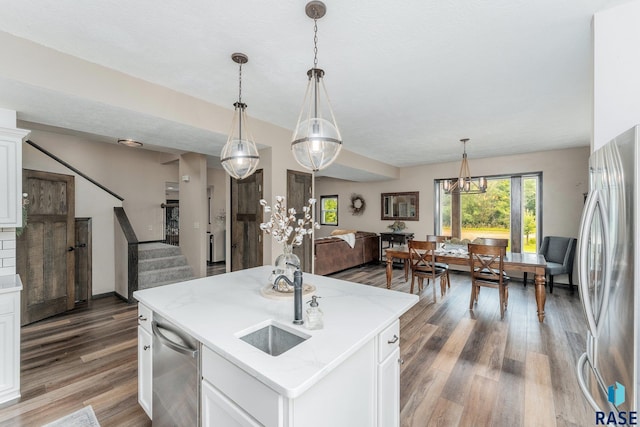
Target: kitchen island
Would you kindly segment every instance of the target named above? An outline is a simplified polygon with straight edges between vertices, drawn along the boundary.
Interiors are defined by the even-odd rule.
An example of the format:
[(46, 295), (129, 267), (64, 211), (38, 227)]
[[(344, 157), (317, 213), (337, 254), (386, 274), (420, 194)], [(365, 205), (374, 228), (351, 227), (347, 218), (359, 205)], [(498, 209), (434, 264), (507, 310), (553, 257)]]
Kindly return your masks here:
[[(418, 301), (417, 296), (310, 274), (304, 274), (304, 284), (314, 284), (323, 314), (324, 328), (316, 331), (292, 324), (294, 313), (293, 299), (277, 300), (264, 297), (260, 291), (267, 283), (272, 267), (265, 266), (134, 292), (146, 317), (163, 316), (202, 344), (202, 426), (228, 419), (228, 425), (251, 426), (390, 426), (397, 425), (399, 417), (399, 317)], [(278, 356), (272, 356), (239, 338), (270, 325), (291, 332), (304, 340)]]

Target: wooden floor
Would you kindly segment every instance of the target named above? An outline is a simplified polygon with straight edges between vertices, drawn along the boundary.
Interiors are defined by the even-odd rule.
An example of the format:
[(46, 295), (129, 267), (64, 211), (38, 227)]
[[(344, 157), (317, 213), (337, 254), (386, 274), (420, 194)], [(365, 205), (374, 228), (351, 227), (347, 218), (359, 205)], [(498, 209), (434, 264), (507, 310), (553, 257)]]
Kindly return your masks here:
[(137, 403), (137, 307), (126, 303), (115, 296), (92, 301), (91, 308), (80, 309), (23, 327), (21, 333), (21, 400), (16, 404), (0, 409), (0, 426), (40, 426), (91, 404), (102, 427), (113, 426), (150, 426), (151, 422)]
[[(523, 288), (522, 282), (514, 281), (509, 288), (509, 303), (504, 320), (500, 320), (497, 290), (485, 288), (481, 291), (478, 304), (473, 311), (469, 311), (470, 285), (468, 273), (451, 273), (451, 289), (440, 299), (438, 282), (438, 301), (434, 303), (431, 285), (422, 290), (419, 303), (401, 317), (401, 356), (404, 361), (401, 371), (401, 426), (584, 426), (595, 425), (595, 415), (582, 396), (575, 374), (576, 362), (586, 347), (585, 340), (586, 329), (578, 293), (571, 294), (566, 286), (554, 286), (554, 294), (547, 294), (545, 323), (538, 323), (533, 284)], [(379, 266), (366, 267), (336, 274), (331, 277), (386, 287), (386, 279)], [(405, 283), (401, 270), (394, 270), (392, 289), (408, 293), (410, 283)]]
[(207, 265), (207, 276), (211, 276), (220, 274), (224, 274), (226, 271), (226, 265), (224, 261), (223, 262), (219, 262), (213, 263)]
[[(593, 426), (594, 416), (582, 397), (575, 378), (575, 363), (584, 347), (585, 328), (577, 294), (571, 295), (565, 287), (557, 286), (547, 299), (545, 324), (538, 324), (532, 285), (524, 289), (519, 281), (510, 286), (509, 307), (502, 322), (499, 318), (497, 291), (483, 288), (477, 309), (468, 310), (470, 292), (468, 273), (452, 273), (451, 290), (434, 304), (431, 285), (423, 291), (419, 303), (401, 318), (401, 353), (405, 363), (401, 369), (401, 426)], [(137, 403), (137, 311), (135, 305), (128, 305), (114, 297), (93, 301), (91, 309), (83, 309), (22, 328), (22, 399), (16, 404), (0, 409), (0, 426), (39, 426), (91, 404), (102, 426), (151, 426), (149, 420)], [(376, 265), (347, 270), (332, 277), (383, 287), (386, 283), (383, 266)], [(408, 293), (409, 283), (404, 283), (400, 270), (394, 270), (392, 289)]]

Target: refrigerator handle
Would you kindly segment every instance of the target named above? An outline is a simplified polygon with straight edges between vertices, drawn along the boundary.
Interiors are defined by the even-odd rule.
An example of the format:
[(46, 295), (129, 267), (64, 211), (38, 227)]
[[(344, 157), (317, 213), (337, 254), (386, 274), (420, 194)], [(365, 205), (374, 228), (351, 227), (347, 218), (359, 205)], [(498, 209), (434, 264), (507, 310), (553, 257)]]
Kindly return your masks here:
[(576, 370), (577, 368), (577, 376), (578, 382), (584, 396), (592, 408), (597, 412), (602, 412), (602, 410), (595, 401), (589, 391), (584, 378), (584, 366), (587, 361), (587, 354), (583, 353), (577, 363)]
[(171, 340), (162, 333), (159, 329), (166, 329), (173, 333), (178, 334), (178, 332), (168, 328), (165, 326), (160, 326), (156, 321), (152, 321), (152, 329), (155, 336), (159, 339), (162, 344), (171, 349), (181, 354), (187, 355), (196, 358), (199, 350), (188, 347), (182, 345)]
[(591, 307), (591, 299), (589, 293), (589, 278), (587, 258), (588, 258), (588, 243), (590, 227), (598, 204), (599, 194), (596, 190), (592, 190), (589, 194), (586, 202), (581, 221), (577, 248), (578, 254), (578, 272), (579, 290), (586, 319), (588, 323), (588, 327), (592, 335), (597, 336), (596, 324)]

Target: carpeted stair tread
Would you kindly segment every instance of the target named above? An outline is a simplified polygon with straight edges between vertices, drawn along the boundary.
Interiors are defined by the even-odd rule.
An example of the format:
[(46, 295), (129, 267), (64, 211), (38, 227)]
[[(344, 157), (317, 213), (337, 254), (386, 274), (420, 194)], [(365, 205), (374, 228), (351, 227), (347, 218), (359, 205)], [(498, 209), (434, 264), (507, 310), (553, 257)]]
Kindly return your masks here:
[(191, 267), (187, 265), (188, 266), (181, 266), (165, 268), (141, 272), (138, 275), (138, 281), (139, 285), (172, 280), (181, 280), (187, 277), (192, 277), (193, 275)]
[(181, 251), (179, 247), (162, 243), (150, 243), (146, 244), (140, 244), (138, 248), (138, 256), (139, 260), (145, 260), (154, 258), (158, 258), (174, 256), (178, 256), (182, 255)]
[(188, 266), (187, 258), (182, 255), (177, 256), (172, 256), (153, 258), (139, 260), (138, 267), (139, 273), (160, 269), (181, 266)]
[(167, 285), (176, 283), (184, 281), (196, 279), (196, 277), (187, 277), (187, 278), (171, 280), (166, 281), (162, 282), (153, 283), (149, 285), (139, 285), (138, 289), (143, 290), (141, 289), (155, 288), (155, 287)]
[(138, 245), (138, 289), (146, 289), (164, 285), (194, 279), (193, 271), (179, 247), (159, 242), (152, 243), (146, 243)]

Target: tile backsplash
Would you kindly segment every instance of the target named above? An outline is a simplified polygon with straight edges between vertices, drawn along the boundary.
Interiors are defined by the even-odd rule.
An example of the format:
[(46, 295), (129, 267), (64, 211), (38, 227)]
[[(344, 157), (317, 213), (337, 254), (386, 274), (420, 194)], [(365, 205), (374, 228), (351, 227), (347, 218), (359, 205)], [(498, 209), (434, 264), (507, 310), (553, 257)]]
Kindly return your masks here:
[(0, 276), (5, 275), (11, 275), (16, 274), (16, 241), (15, 228), (0, 228)]

